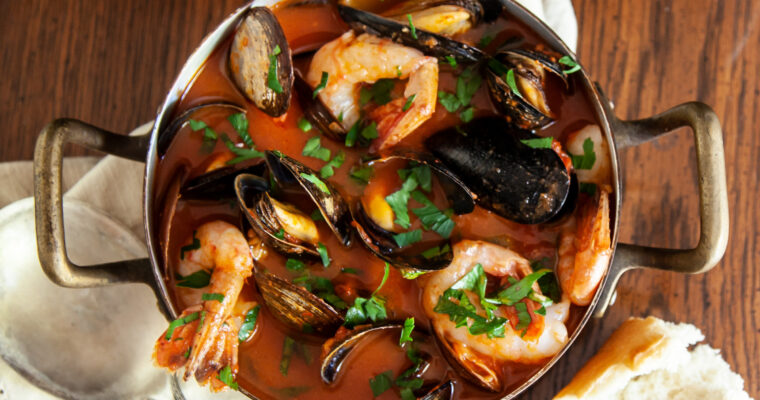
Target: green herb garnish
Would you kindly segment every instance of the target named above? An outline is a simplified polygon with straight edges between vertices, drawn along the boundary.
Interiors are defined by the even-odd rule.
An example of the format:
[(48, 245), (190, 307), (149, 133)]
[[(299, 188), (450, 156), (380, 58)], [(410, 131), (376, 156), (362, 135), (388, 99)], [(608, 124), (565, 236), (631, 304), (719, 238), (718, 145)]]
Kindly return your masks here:
[(197, 231), (193, 231), (192, 239), (193, 239), (191, 244), (181, 247), (180, 252), (180, 257), (182, 261), (184, 258), (184, 253), (190, 251), (196, 250), (200, 248), (200, 243), (199, 239), (196, 238)]
[(588, 170), (592, 168), (596, 160), (596, 155), (594, 151), (594, 146), (593, 142), (589, 137), (583, 143), (583, 147), (584, 155), (571, 155), (573, 165), (575, 169), (581, 169)]
[(345, 273), (350, 274), (359, 275), (359, 271), (354, 268), (346, 267), (342, 268), (341, 269), (341, 273)]
[(426, 259), (431, 259), (442, 255), (446, 253), (450, 252), (450, 248), (448, 244), (443, 245), (445, 246), (439, 247), (440, 246), (433, 247), (422, 252), (421, 255)]
[(237, 157), (231, 160), (227, 161), (227, 165), (234, 164), (247, 160), (255, 158), (262, 158), (265, 156), (262, 152), (255, 150), (255, 146), (249, 149), (237, 147), (234, 142), (225, 135), (223, 135), (222, 138), (227, 148)]
[(319, 209), (315, 209), (310, 215), (310, 217), (313, 221), (317, 222), (318, 221), (324, 220), (324, 218), (320, 210)]
[(448, 56), (445, 56), (445, 59), (449, 65), (453, 68), (457, 68), (457, 63), (456, 58), (450, 55), (446, 55)]
[(438, 97), (439, 103), (444, 106), (445, 109), (449, 112), (455, 112), (462, 106), (458, 99), (454, 94), (443, 91), (438, 91)]
[(366, 166), (364, 167), (358, 167), (360, 168), (353, 167), (350, 171), (349, 176), (356, 181), (361, 184), (368, 184), (369, 181), (372, 175), (373, 169), (371, 166)]
[(469, 107), (460, 113), (460, 119), (465, 123), (467, 123), (471, 121), (474, 117), (474, 109), (473, 107)]
[(234, 379), (231, 369), (229, 364), (219, 371), (218, 378), (222, 382), (229, 387), (234, 390), (239, 390), (239, 385)]
[(346, 135), (344, 143), (346, 147), (353, 147), (355, 144), (360, 128), (360, 121), (357, 121), (349, 130)]
[(320, 170), (320, 177), (326, 179), (332, 177), (334, 174), (334, 168), (338, 168), (341, 167), (345, 160), (345, 153), (341, 150), (335, 157), (324, 166)]
[(280, 363), (280, 371), (283, 376), (287, 376), (291, 359), (293, 354), (296, 342), (290, 337), (286, 336), (284, 339), (282, 353)]
[(369, 320), (376, 322), (387, 319), (387, 312), (385, 308), (385, 300), (376, 294), (384, 286), (389, 274), (389, 264), (385, 263), (384, 275), (380, 284), (372, 294), (369, 299), (361, 297), (356, 298), (353, 305), (346, 312), (344, 325), (350, 328), (357, 325), (364, 323)]
[(495, 38), (496, 37), (486, 34), (480, 40), (477, 45), (480, 49), (487, 47)]
[(514, 69), (509, 69), (509, 70), (506, 75), (506, 82), (508, 86), (513, 93), (514, 94), (522, 99), (522, 95), (519, 90), (517, 86), (514, 73)]
[(411, 106), (414, 101), (416, 94), (413, 94), (413, 95), (409, 97), (402, 108), (402, 111), (406, 112)]
[(362, 129), (360, 135), (364, 138), (368, 140), (371, 140), (376, 138), (380, 136), (379, 135), (377, 129), (377, 123), (373, 121)]
[(413, 317), (408, 317), (410, 318), (406, 318), (399, 340), (399, 345), (403, 345), (403, 343), (408, 342), (412, 342), (413, 340), (411, 334), (415, 326), (415, 321)]
[(581, 193), (585, 193), (589, 195), (590, 196), (594, 196), (597, 190), (597, 186), (595, 183), (587, 182), (581, 182), (579, 185), (579, 189)]
[(313, 98), (316, 98), (319, 92), (325, 88), (327, 84), (329, 75), (326, 71), (322, 71), (320, 83), (318, 85), (313, 91), (313, 95), (312, 93)]
[(322, 263), (324, 267), (328, 267), (330, 263), (330, 258), (328, 254), (328, 250), (324, 244), (320, 242), (319, 244), (318, 242), (317, 250), (320, 256)]
[(298, 120), (297, 124), (300, 130), (304, 132), (306, 132), (310, 131), (313, 127), (311, 123), (306, 119), (306, 118), (302, 117)]
[(523, 139), (519, 141), (529, 147), (536, 149), (550, 149), (552, 145), (553, 137), (542, 137), (544, 138), (539, 138)]
[(184, 317), (179, 318), (171, 322), (168, 327), (165, 337), (166, 340), (170, 340), (172, 336), (175, 329), (186, 324), (196, 320), (200, 317), (198, 312), (194, 312)]
[(275, 237), (281, 240), (284, 240), (285, 238), (285, 233), (284, 229), (281, 228), (278, 232), (274, 234)]
[(397, 234), (393, 234), (393, 238), (399, 248), (403, 248), (409, 246), (422, 240), (422, 232), (419, 228), (411, 231)]
[(418, 186), (418, 182), (414, 174), (409, 174), (399, 190), (385, 197), (386, 201), (394, 212), (395, 218), (394, 222), (407, 230), (410, 226), (410, 221), (408, 213), (407, 205), (411, 192)]
[(205, 301), (217, 301), (221, 303), (224, 301), (225, 297), (223, 294), (219, 293), (203, 293), (202, 296), (202, 300)]
[(570, 67), (568, 69), (561, 71), (566, 75), (576, 72), (581, 69), (581, 66), (571, 57), (566, 55), (566, 56), (561, 57), (558, 61), (559, 63), (568, 67)]
[(541, 277), (551, 272), (549, 269), (541, 269), (526, 276), (520, 280), (497, 294), (497, 298), (501, 304), (509, 306), (513, 305), (526, 297), (531, 293), (533, 284)]
[[(515, 304), (515, 309), (517, 310), (518, 318), (518, 323), (515, 327), (515, 330), (522, 330), (528, 327), (532, 320), (531, 316), (527, 309), (527, 305), (523, 302), (519, 302)], [(524, 336), (525, 332), (523, 332), (521, 336)]]
[(360, 90), (360, 103), (362, 106), (371, 101), (378, 105), (382, 105), (386, 104), (392, 100), (391, 95), (391, 91), (395, 86), (396, 80), (384, 78), (376, 81), (375, 83), (368, 87), (362, 87)]
[(305, 268), (305, 264), (301, 261), (296, 259), (291, 258), (287, 258), (285, 266), (290, 271), (297, 272), (301, 271)]
[(369, 384), (373, 393), (374, 397), (376, 397), (380, 395), (392, 387), (392, 371), (388, 370), (369, 379)]
[(281, 53), (281, 49), (279, 45), (276, 45), (272, 53), (269, 57), (270, 62), (267, 79), (268, 87), (277, 93), (282, 93), (283, 89), (278, 79), (277, 74), (277, 56)]
[(423, 207), (413, 209), (412, 211), (420, 220), (426, 229), (434, 231), (444, 238), (449, 238), (455, 225), (452, 219), (444, 212), (440, 210), (428, 199), (419, 191), (414, 191), (411, 194), (414, 199), (424, 205)]
[(206, 122), (195, 120), (188, 120), (189, 125), (193, 131), (197, 131), (203, 129), (204, 131), (204, 140), (210, 141), (214, 141), (218, 139), (218, 136), (214, 130), (207, 126)]
[(210, 273), (204, 270), (200, 270), (186, 276), (179, 276), (176, 285), (177, 287), (181, 287), (194, 288), (196, 289), (205, 287), (209, 285), (210, 279)]
[[(333, 306), (337, 309), (342, 310), (348, 308), (348, 305), (339, 297), (335, 294), (333, 283), (329, 279), (316, 276), (312, 276), (307, 272), (303, 275), (294, 279), (293, 278), (293, 283), (303, 287), (310, 292), (321, 298)], [(310, 327), (303, 326), (304, 331), (308, 330)]]
[(248, 132), (249, 123), (244, 113), (236, 113), (228, 117), (228, 120), (247, 146), (252, 149), (254, 148), (254, 143)]
[(321, 146), (321, 141), (320, 137), (316, 136), (309, 139), (305, 145), (302, 151), (302, 155), (311, 157), (319, 159), (326, 162), (330, 159), (331, 154), (330, 150)]
[(329, 194), (331, 193), (329, 189), (325, 183), (313, 174), (300, 173), (300, 176), (313, 184), (324, 193)]
[(414, 26), (411, 14), (407, 14), (407, 17), (409, 24), (411, 34), (414, 39), (418, 39), (418, 38), (415, 26)]
[(254, 329), (261, 306), (257, 304), (257, 305), (248, 310), (246, 314), (243, 322), (239, 330), (238, 337), (239, 342), (243, 342), (249, 338)]

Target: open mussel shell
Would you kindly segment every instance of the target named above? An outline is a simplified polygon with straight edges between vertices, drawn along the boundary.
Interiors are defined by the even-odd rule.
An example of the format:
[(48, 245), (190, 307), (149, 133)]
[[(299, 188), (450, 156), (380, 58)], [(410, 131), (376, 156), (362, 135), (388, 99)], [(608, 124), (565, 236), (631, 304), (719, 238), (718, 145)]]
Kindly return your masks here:
[(479, 0), (408, 0), (397, 4), (383, 13), (385, 17), (404, 23), (408, 22), (407, 15), (411, 16), (416, 28), (448, 36), (465, 32), (481, 22), (484, 11)]
[(355, 347), (360, 343), (362, 339), (374, 333), (387, 330), (400, 330), (404, 328), (403, 323), (386, 323), (379, 325), (363, 325), (354, 327), (350, 332), (341, 338), (330, 342), (325, 355), (322, 361), (320, 372), (323, 382), (329, 385), (334, 383), (342, 369), (343, 363), (347, 358)]
[[(568, 82), (555, 55), (550, 53), (536, 50), (516, 49), (512, 49), (498, 52), (489, 65), (495, 60), (500, 67), (487, 69), (486, 76), (490, 95), (492, 102), (502, 114), (506, 116), (508, 121), (521, 129), (534, 129), (542, 127), (554, 121), (555, 116), (549, 107), (545, 93), (546, 79), (547, 72), (555, 75), (561, 79), (567, 88)], [(519, 96), (510, 85), (506, 75), (509, 70), (513, 70), (514, 84)]]
[(348, 205), (338, 191), (329, 181), (320, 179), (315, 171), (295, 160), (279, 152), (266, 151), (266, 161), (270, 171), (276, 182), (281, 185), (288, 185), (297, 184), (311, 199), (318, 208), (327, 224), (343, 245), (347, 247), (351, 245), (351, 213)]
[(512, 126), (503, 119), (496, 117), (488, 117), (475, 120), (456, 129), (452, 128), (437, 133), (426, 139), (425, 146), (468, 186), (476, 195), (478, 204), (508, 219), (525, 224), (535, 224), (548, 221), (558, 213), (564, 204), (570, 188), (570, 175), (559, 156), (551, 149), (534, 149), (520, 142), (517, 137), (510, 132)]
[(454, 381), (450, 380), (442, 383), (434, 388), (427, 394), (419, 400), (452, 400), (454, 397), (455, 388)]
[(343, 144), (347, 131), (318, 96), (313, 96), (313, 89), (299, 74), (295, 74), (294, 87), (298, 98), (304, 113), (304, 117), (326, 136)]
[(495, 369), (488, 365), (476, 361), (477, 357), (472, 354), (458, 354), (462, 351), (466, 352), (472, 351), (463, 345), (461, 351), (455, 350), (449, 342), (436, 331), (435, 336), (437, 342), (441, 348), (441, 352), (448, 363), (457, 373), (459, 376), (484, 389), (493, 392), (499, 392), (502, 387), (502, 383), (498, 373)]
[(283, 228), (278, 219), (274, 208), (276, 204), (272, 200), (268, 192), (269, 188), (269, 182), (261, 177), (250, 174), (240, 174), (235, 178), (234, 185), (238, 203), (250, 226), (261, 240), (276, 251), (289, 256), (304, 256), (319, 259), (319, 254), (313, 244), (304, 242), (279, 234)]
[(157, 148), (159, 155), (164, 155), (181, 127), (194, 115), (201, 111), (212, 111), (215, 109), (226, 112), (234, 111), (243, 113), (247, 110), (240, 105), (228, 102), (213, 102), (194, 106), (183, 112), (169, 123), (167, 127), (160, 132), (158, 136)]
[(271, 313), (281, 322), (290, 328), (302, 332), (310, 332), (322, 336), (331, 336), (344, 322), (343, 316), (329, 304), (307, 290), (286, 280), (264, 270), (257, 269), (253, 272), (256, 284), (264, 302)]
[(204, 200), (215, 201), (227, 199), (231, 199), (236, 197), (235, 186), (235, 178), (241, 174), (252, 174), (258, 176), (262, 176), (266, 170), (266, 165), (261, 159), (261, 161), (247, 167), (241, 168), (236, 168), (232, 166), (228, 166), (216, 169), (203, 174), (189, 180), (183, 185), (179, 193), (182, 198), (186, 200)]
[[(265, 7), (252, 7), (238, 27), (234, 37), (229, 56), (229, 66), (232, 77), (237, 86), (247, 98), (261, 110), (272, 117), (277, 117), (285, 113), (289, 107), (293, 82), (293, 69), (290, 49), (282, 28), (272, 11)], [(274, 78), (281, 87), (279, 90), (274, 89), (272, 82)], [(276, 61), (276, 67), (271, 67), (272, 60)], [(269, 76), (273, 68), (275, 73)], [(276, 54), (278, 47), (280, 52)]]
[(428, 55), (443, 59), (447, 56), (453, 56), (458, 63), (465, 65), (475, 64), (484, 59), (485, 53), (474, 47), (451, 39), (444, 36), (418, 29), (413, 34), (408, 25), (361, 10), (343, 5), (338, 5), (338, 10), (342, 19), (354, 29), (377, 36), (387, 38), (397, 43), (417, 49)]

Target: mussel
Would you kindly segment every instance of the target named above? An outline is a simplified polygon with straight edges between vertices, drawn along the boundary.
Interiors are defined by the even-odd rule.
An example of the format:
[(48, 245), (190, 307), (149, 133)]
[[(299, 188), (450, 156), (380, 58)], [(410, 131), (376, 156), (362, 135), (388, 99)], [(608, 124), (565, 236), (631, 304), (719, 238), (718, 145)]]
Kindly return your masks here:
[(557, 76), (567, 85), (568, 81), (558, 61), (559, 56), (544, 49), (512, 49), (498, 52), (490, 62), (486, 72), (489, 91), (493, 104), (516, 126), (523, 129), (534, 129), (542, 127), (553, 121), (556, 117), (549, 107), (544, 89), (547, 83), (547, 72)]
[(406, 24), (410, 15), (415, 27), (433, 33), (449, 36), (467, 31), (478, 24), (482, 20), (484, 11), (480, 2), (476, 0), (408, 0), (399, 3), (381, 14), (388, 18)]
[(458, 128), (447, 129), (431, 136), (425, 142), (425, 146), (437, 157), (476, 194), (478, 204), (508, 219), (525, 224), (534, 224), (548, 221), (560, 211), (568, 196), (571, 178), (569, 173), (559, 156), (550, 148), (533, 148), (521, 142), (508, 122), (499, 117), (488, 117), (475, 120)]
[(354, 348), (360, 343), (362, 338), (377, 332), (388, 330), (399, 330), (404, 328), (403, 323), (387, 323), (373, 326), (371, 325), (364, 325), (355, 327), (343, 336), (337, 339), (332, 339), (325, 343), (324, 347), (325, 355), (322, 361), (320, 372), (322, 380), (329, 385), (337, 381), (338, 374), (342, 371), (343, 364)]
[(489, 365), (486, 358), (474, 353), (468, 346), (456, 343), (452, 343), (442, 336), (436, 331), (435, 336), (437, 341), (442, 349), (441, 352), (448, 363), (461, 377), (484, 389), (494, 392), (499, 392), (502, 388), (502, 382), (494, 365)]
[[(356, 230), (366, 247), (380, 258), (390, 263), (396, 267), (413, 271), (427, 271), (441, 269), (451, 262), (451, 252), (443, 251), (433, 255), (414, 253), (399, 248), (393, 236), (398, 232), (393, 232), (393, 218), (378, 217), (379, 214), (386, 214), (391, 211), (383, 198), (375, 199), (367, 199), (364, 194), (352, 211)], [(475, 204), (475, 196), (460, 179), (438, 160), (431, 156), (420, 153), (405, 152), (396, 154), (380, 159), (370, 161), (367, 165), (377, 165), (393, 160), (406, 160), (415, 164), (428, 166), (446, 195), (454, 213), (459, 215), (472, 212)], [(376, 202), (382, 205), (381, 209), (389, 208), (386, 213), (378, 212), (375, 206)], [(439, 249), (450, 245), (448, 238), (439, 243)]]
[(261, 296), (269, 311), (281, 322), (292, 329), (301, 332), (308, 332), (323, 336), (331, 336), (344, 322), (343, 316), (327, 302), (303, 288), (264, 270), (256, 268), (254, 272), (254, 278)]
[(272, 11), (265, 7), (252, 7), (240, 24), (234, 37), (229, 56), (229, 67), (234, 81), (243, 94), (258, 108), (272, 117), (277, 117), (285, 113), (289, 107), (293, 82), (293, 69), (290, 49), (282, 28)]
[(448, 380), (433, 388), (430, 392), (419, 400), (450, 400), (454, 398), (455, 386), (453, 380)]
[(223, 199), (232, 199), (236, 198), (234, 181), (237, 176), (241, 174), (251, 174), (259, 176), (263, 176), (266, 170), (266, 165), (262, 160), (258, 160), (260, 161), (243, 168), (238, 168), (231, 166), (227, 166), (212, 170), (189, 180), (183, 185), (179, 193), (182, 198), (186, 200), (210, 200), (215, 201)]
[(228, 102), (212, 102), (192, 107), (185, 111), (175, 118), (159, 133), (157, 147), (159, 155), (164, 155), (181, 127), (195, 116), (202, 115), (207, 112), (221, 112), (227, 114), (234, 112), (239, 112), (244, 113), (245, 109), (240, 105)]
[(319, 96), (313, 96), (313, 88), (298, 74), (295, 75), (294, 86), (296, 93), (304, 113), (304, 117), (326, 136), (342, 143), (345, 139), (347, 131), (324, 103)]
[(416, 29), (412, 31), (408, 23), (401, 23), (391, 19), (385, 18), (369, 12), (338, 4), (338, 10), (342, 19), (354, 29), (390, 39), (397, 43), (418, 49), (428, 55), (443, 59), (449, 56), (455, 58), (458, 63), (465, 65), (476, 64), (487, 56), (480, 50), (472, 46), (453, 40), (442, 35), (429, 32), (423, 29)]

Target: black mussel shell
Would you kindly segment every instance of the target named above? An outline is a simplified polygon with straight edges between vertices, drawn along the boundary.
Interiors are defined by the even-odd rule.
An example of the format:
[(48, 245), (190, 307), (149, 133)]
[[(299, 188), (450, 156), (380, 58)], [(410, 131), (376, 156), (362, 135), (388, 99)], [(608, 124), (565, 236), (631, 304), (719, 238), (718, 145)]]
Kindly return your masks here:
[(453, 380), (449, 380), (443, 383), (442, 383), (434, 388), (427, 394), (419, 400), (451, 400), (454, 398), (455, 386)]
[[(491, 101), (500, 112), (504, 114), (509, 122), (522, 129), (534, 129), (542, 127), (554, 121), (555, 115), (549, 108), (544, 90), (546, 83), (545, 75), (546, 71), (560, 77), (567, 88), (568, 83), (556, 56), (549, 52), (521, 49), (512, 49), (498, 52), (490, 62), (486, 74)], [(518, 96), (507, 82), (506, 74), (509, 70), (513, 70), (516, 88), (522, 93)], [(529, 93), (524, 93), (527, 87), (531, 88)]]
[(186, 200), (203, 200), (216, 201), (226, 199), (232, 199), (236, 197), (234, 181), (237, 175), (242, 174), (251, 174), (259, 176), (263, 176), (266, 170), (266, 165), (261, 159), (260, 162), (244, 168), (239, 169), (232, 166), (224, 167), (210, 171), (189, 180), (183, 185), (179, 193), (182, 198)]
[(343, 144), (347, 131), (318, 96), (313, 96), (313, 88), (298, 74), (295, 75), (294, 86), (298, 98), (304, 113), (304, 117), (326, 136)]
[(468, 21), (469, 26), (465, 27), (457, 26), (449, 26), (434, 32), (439, 34), (450, 35), (465, 31), (479, 24), (483, 18), (484, 9), (479, 0), (408, 0), (400, 3), (383, 12), (383, 16), (404, 23), (408, 23), (407, 15), (411, 15), (415, 23), (416, 27), (424, 29), (417, 21), (419, 17), (435, 18), (437, 24), (444, 20), (452, 21), (459, 18), (444, 13), (450, 13), (455, 8), (465, 12), (469, 15)]
[[(277, 117), (285, 113), (289, 107), (293, 82), (293, 71), (291, 51), (281, 26), (272, 11), (265, 7), (252, 7), (238, 27), (234, 37), (229, 56), (229, 68), (234, 81), (243, 94), (262, 111), (273, 117)], [(276, 64), (276, 79), (282, 89), (278, 92), (269, 85), (270, 58), (275, 54), (278, 45), (281, 52), (275, 56)]]
[(276, 216), (274, 208), (268, 193), (269, 187), (269, 182), (261, 177), (249, 174), (239, 174), (235, 179), (234, 185), (239, 205), (249, 224), (259, 238), (266, 244), (280, 253), (291, 256), (304, 256), (319, 259), (319, 254), (314, 246), (309, 243), (294, 242), (283, 236), (278, 237), (278, 232), (282, 228)]
[(304, 288), (290, 282), (264, 270), (256, 269), (253, 274), (260, 294), (269, 311), (281, 322), (290, 328), (300, 332), (306, 332), (309, 326), (309, 332), (322, 336), (331, 336), (344, 322), (343, 316), (329, 304)]
[(185, 111), (169, 123), (168, 126), (159, 133), (158, 138), (157, 148), (159, 155), (164, 155), (168, 149), (170, 145), (180, 128), (196, 113), (203, 110), (209, 110), (213, 108), (218, 108), (225, 111), (235, 111), (243, 113), (247, 111), (240, 105), (228, 102), (213, 102), (196, 106), (195, 106)]
[[(476, 363), (472, 354), (459, 356), (449, 342), (436, 331), (434, 336), (441, 349), (441, 352), (449, 365), (456, 371), (459, 376), (484, 389), (493, 392), (499, 392), (502, 387), (502, 383), (497, 371), (490, 366)], [(472, 351), (466, 346), (462, 346), (463, 351)]]
[(447, 56), (452, 56), (461, 64), (468, 65), (477, 63), (485, 58), (485, 53), (476, 48), (440, 35), (428, 32), (420, 29), (416, 29), (416, 35), (411, 32), (409, 26), (371, 13), (346, 6), (338, 5), (338, 9), (342, 19), (354, 29), (377, 36), (387, 38), (397, 43), (417, 49), (428, 55), (443, 59)]
[[(351, 213), (348, 205), (335, 187), (328, 181), (319, 178), (316, 172), (299, 162), (279, 152), (266, 151), (266, 161), (270, 171), (276, 182), (281, 185), (298, 184), (317, 206), (329, 227), (340, 240), (343, 245), (347, 247), (351, 245)], [(316, 183), (313, 180), (322, 184)]]
[(510, 132), (511, 126), (504, 119), (496, 117), (488, 117), (475, 120), (456, 129), (448, 129), (437, 133), (425, 140), (425, 146), (467, 185), (476, 195), (479, 204), (510, 220), (526, 224), (535, 224), (548, 221), (560, 211), (567, 197), (570, 187), (570, 176), (561, 159), (552, 149), (534, 149), (522, 143)]

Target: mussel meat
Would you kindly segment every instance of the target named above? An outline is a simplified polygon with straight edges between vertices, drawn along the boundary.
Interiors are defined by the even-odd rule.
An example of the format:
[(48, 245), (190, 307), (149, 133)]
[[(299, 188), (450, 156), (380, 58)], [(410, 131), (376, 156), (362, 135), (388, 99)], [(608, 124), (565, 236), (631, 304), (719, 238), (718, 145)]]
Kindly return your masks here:
[(486, 73), (490, 95), (493, 103), (507, 118), (514, 125), (523, 129), (534, 129), (542, 127), (553, 121), (557, 117), (549, 107), (544, 89), (547, 83), (547, 71), (561, 79), (567, 87), (568, 82), (561, 66), (558, 62), (559, 56), (544, 49), (527, 50), (523, 49), (512, 49), (497, 53), (490, 62)]
[(298, 98), (304, 113), (304, 117), (326, 136), (343, 144), (347, 131), (324, 103), (319, 96), (313, 96), (313, 88), (298, 74), (295, 75), (294, 86)]
[(477, 63), (486, 57), (485, 53), (474, 47), (422, 29), (411, 30), (408, 23), (402, 23), (365, 11), (342, 5), (338, 5), (338, 10), (342, 19), (354, 29), (377, 36), (388, 38), (403, 45), (417, 49), (428, 55), (443, 59), (448, 56), (455, 58), (458, 63), (465, 65), (469, 65)]
[(433, 33), (449, 36), (465, 32), (479, 23), (483, 17), (483, 8), (480, 2), (476, 0), (424, 0), (420, 1), (408, 0), (397, 4), (386, 11), (382, 15), (388, 18), (406, 24), (410, 15), (415, 27)]
[(256, 268), (254, 272), (254, 278), (261, 296), (269, 311), (281, 322), (292, 329), (301, 332), (310, 332), (322, 336), (331, 336), (344, 322), (343, 316), (327, 302), (303, 288), (264, 270)]
[(265, 7), (254, 7), (249, 10), (247, 15), (240, 24), (234, 37), (229, 56), (229, 67), (234, 81), (243, 94), (262, 111), (273, 117), (277, 117), (285, 113), (289, 107), (293, 82), (293, 69), (290, 49), (282, 28), (272, 11)]
[(425, 146), (436, 156), (476, 194), (478, 204), (508, 219), (525, 224), (534, 224), (548, 221), (559, 212), (567, 198), (570, 187), (570, 174), (556, 152), (549, 148), (533, 148), (522, 143), (512, 131), (511, 125), (502, 118), (488, 117), (475, 120), (456, 129), (448, 129), (434, 134), (425, 141)]

